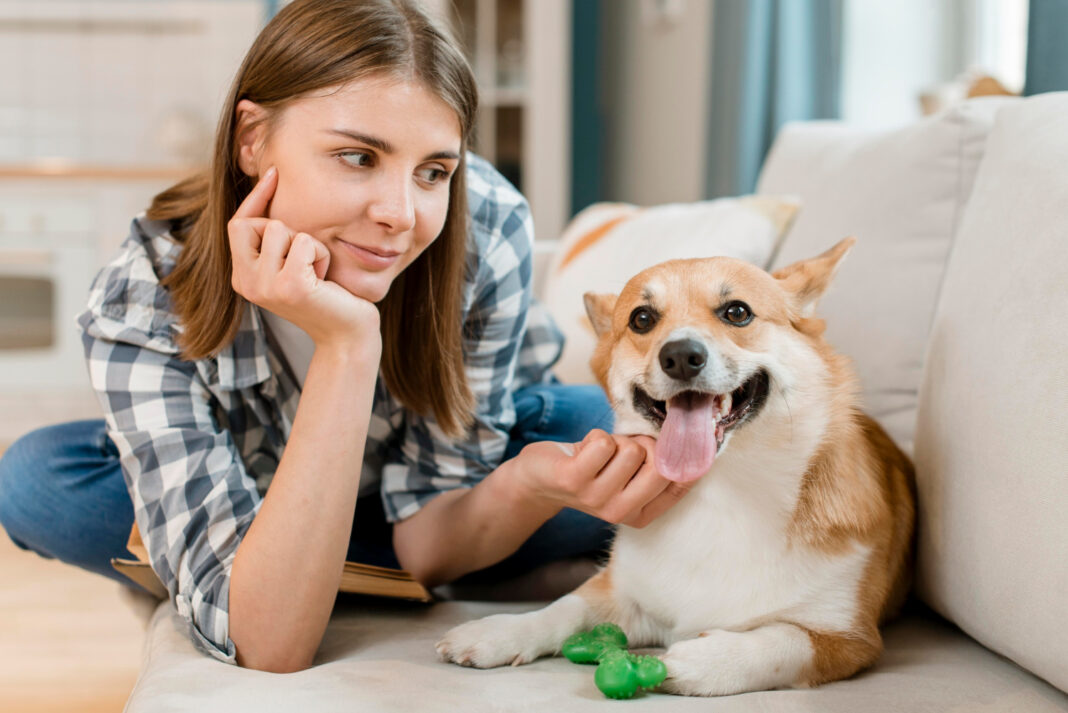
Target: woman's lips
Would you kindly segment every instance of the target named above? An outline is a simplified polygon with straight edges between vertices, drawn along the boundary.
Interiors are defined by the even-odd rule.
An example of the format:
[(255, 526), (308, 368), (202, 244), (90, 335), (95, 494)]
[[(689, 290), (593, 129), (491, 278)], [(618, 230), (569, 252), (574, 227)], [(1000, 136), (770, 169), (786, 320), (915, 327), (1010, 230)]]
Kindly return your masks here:
[(399, 258), (402, 253), (394, 252), (389, 252), (374, 250), (349, 243), (342, 240), (338, 240), (345, 248), (352, 255), (367, 268), (373, 270), (380, 270), (385, 269), (393, 265)]

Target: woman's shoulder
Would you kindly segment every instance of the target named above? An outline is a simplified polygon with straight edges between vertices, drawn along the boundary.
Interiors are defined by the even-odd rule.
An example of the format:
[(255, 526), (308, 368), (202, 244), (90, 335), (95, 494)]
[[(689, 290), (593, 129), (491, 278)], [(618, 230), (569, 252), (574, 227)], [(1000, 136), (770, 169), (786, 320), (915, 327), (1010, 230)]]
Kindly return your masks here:
[(160, 282), (174, 269), (181, 246), (171, 235), (169, 223), (148, 220), (143, 214), (131, 221), (130, 232), (114, 258), (99, 271), (91, 287), (86, 310), (77, 319), (79, 326), (90, 336), (140, 345), (171, 354), (178, 353), (176, 339), (179, 328), (168, 291)]
[(533, 230), (528, 203), (522, 194), (486, 160), (472, 153), (467, 153), (467, 186), (468, 208), (471, 220), (472, 249), (477, 255), (486, 256), (507, 246), (512, 251), (524, 254), (532, 250)]

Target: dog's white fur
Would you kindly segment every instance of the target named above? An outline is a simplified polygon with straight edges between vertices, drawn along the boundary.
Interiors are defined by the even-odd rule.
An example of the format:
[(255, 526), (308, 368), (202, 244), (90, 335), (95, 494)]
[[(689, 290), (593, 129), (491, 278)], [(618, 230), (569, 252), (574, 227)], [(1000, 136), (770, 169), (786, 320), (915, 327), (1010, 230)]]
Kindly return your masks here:
[[(618, 296), (587, 297), (587, 305), (600, 341), (593, 364), (617, 414), (616, 432), (657, 435), (658, 428), (634, 409), (632, 394), (636, 382), (660, 400), (676, 386), (657, 364), (656, 351), (669, 340), (685, 338), (701, 341), (710, 353), (695, 389), (728, 394), (762, 368), (771, 376), (764, 407), (747, 422), (727, 431), (714, 466), (677, 505), (643, 529), (620, 527), (606, 568), (573, 593), (532, 614), (493, 616), (453, 628), (436, 647), (444, 660), (482, 668), (523, 663), (558, 652), (567, 636), (606, 620), (621, 625), (633, 646), (664, 645), (668, 678), (661, 690), (691, 695), (718, 695), (789, 686), (808, 686), (850, 675), (873, 662), (882, 648), (876, 625), (900, 603), (907, 577), (913, 513), (909, 462), (854, 404), (854, 379), (845, 364), (821, 341), (822, 324), (810, 319), (812, 307), (852, 242), (846, 241), (822, 256), (777, 273), (772, 283), (764, 272), (732, 260), (672, 261), (641, 273)], [(753, 310), (764, 323), (744, 336), (705, 307), (708, 287), (761, 305)], [(627, 331), (627, 318), (634, 305), (650, 302), (665, 308), (663, 331), (643, 340)]]

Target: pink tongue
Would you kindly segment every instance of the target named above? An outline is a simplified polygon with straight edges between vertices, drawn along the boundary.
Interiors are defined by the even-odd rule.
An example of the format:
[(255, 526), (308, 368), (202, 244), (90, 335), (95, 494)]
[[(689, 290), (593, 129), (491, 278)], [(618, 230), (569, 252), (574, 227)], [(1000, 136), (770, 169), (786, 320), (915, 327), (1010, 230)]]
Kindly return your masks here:
[(714, 396), (688, 392), (672, 398), (667, 405), (667, 414), (656, 445), (655, 462), (657, 469), (664, 477), (677, 482), (689, 482), (702, 476), (710, 470), (716, 456), (717, 446), (715, 434), (716, 426), (714, 415)]

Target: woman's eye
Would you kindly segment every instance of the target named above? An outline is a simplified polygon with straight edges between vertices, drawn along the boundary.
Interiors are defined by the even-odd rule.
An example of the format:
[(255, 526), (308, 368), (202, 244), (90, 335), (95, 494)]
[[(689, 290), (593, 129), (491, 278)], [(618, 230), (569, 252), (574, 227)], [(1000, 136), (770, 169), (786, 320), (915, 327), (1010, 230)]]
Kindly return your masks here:
[(373, 156), (366, 152), (350, 151), (337, 155), (346, 163), (353, 166), (363, 167), (370, 166), (373, 161)]
[(656, 323), (657, 319), (655, 314), (649, 308), (643, 307), (638, 307), (630, 314), (629, 324), (630, 328), (636, 333), (643, 334), (651, 330)]
[(723, 314), (726, 320), (732, 324), (739, 326), (743, 326), (751, 321), (753, 315), (751, 310), (748, 305), (743, 302), (737, 301), (731, 303), (724, 309)]
[(449, 172), (440, 168), (432, 167), (421, 169), (418, 173), (421, 179), (432, 184), (437, 183), (446, 179), (450, 176)]

